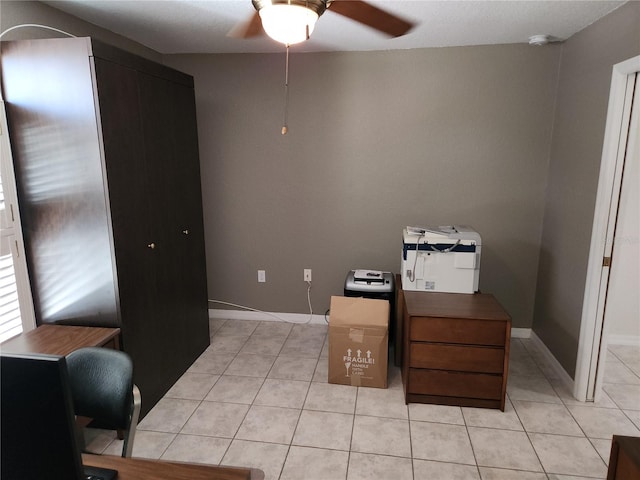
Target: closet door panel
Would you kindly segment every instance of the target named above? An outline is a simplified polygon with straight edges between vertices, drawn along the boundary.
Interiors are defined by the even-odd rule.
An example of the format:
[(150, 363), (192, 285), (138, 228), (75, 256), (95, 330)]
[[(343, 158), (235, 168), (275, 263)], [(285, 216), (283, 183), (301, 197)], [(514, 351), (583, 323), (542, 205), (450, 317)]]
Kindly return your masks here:
[(182, 314), (177, 274), (181, 261), (177, 251), (180, 238), (176, 217), (175, 204), (180, 201), (180, 192), (176, 189), (173, 166), (174, 165), (172, 136), (175, 123), (172, 113), (172, 107), (170, 83), (164, 79), (138, 72), (140, 95), (141, 116), (143, 120), (143, 139), (145, 147), (150, 204), (148, 215), (151, 223), (152, 234), (156, 243), (154, 254), (156, 276), (154, 280), (160, 310), (154, 320), (154, 328), (161, 334), (155, 347), (157, 355), (156, 367), (164, 371), (163, 388), (169, 388), (190, 364), (185, 363), (183, 335), (180, 319)]
[(176, 120), (173, 132), (173, 169), (176, 189), (180, 200), (175, 203), (176, 220), (179, 232), (179, 241), (177, 248), (181, 262), (177, 269), (179, 296), (181, 300), (181, 313), (184, 326), (184, 339), (196, 349), (206, 348), (209, 336), (206, 267), (199, 157), (194, 93), (193, 89), (174, 83), (172, 89), (173, 116)]
[(135, 70), (95, 57), (96, 85), (101, 121), (107, 183), (106, 188), (109, 199), (116, 266), (117, 287), (119, 295), (123, 349), (131, 355), (134, 363), (134, 380), (140, 389), (144, 400), (142, 404), (147, 405), (157, 389), (155, 384), (157, 356), (154, 346), (161, 341), (161, 334), (155, 327), (159, 307), (155, 283), (156, 272), (155, 249), (148, 247), (153, 241), (148, 214), (150, 207), (148, 191), (149, 187), (141, 122), (138, 76)]
[(152, 293), (148, 280), (153, 265), (148, 254), (151, 235), (147, 214), (149, 210), (147, 178), (144, 157), (144, 149), (140, 119), (137, 74), (134, 70), (96, 58), (95, 65), (105, 159), (105, 166), (115, 254), (117, 262), (117, 272), (122, 314), (125, 318), (129, 317), (136, 318), (150, 307), (148, 300)]

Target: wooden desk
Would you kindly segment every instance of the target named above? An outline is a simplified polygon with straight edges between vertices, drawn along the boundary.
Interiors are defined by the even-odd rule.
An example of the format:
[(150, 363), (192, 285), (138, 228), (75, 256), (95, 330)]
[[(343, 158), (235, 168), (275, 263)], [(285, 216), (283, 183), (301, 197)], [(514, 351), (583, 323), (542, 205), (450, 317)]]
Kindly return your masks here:
[(17, 353), (39, 353), (65, 356), (73, 351), (85, 347), (104, 347), (120, 349), (119, 328), (109, 328), (62, 325), (44, 324), (31, 331), (25, 332), (0, 344), (0, 350), (4, 352)]
[(403, 291), (404, 303), (402, 328), (403, 336), (403, 348), (402, 375), (406, 403), (415, 402), (504, 409), (508, 367), (511, 323), (511, 318), (491, 294), (468, 294)]
[[(251, 470), (246, 468), (215, 466), (142, 459), (136, 458), (127, 458), (105, 455), (83, 454), (82, 461), (84, 465), (96, 467), (113, 469), (118, 471), (118, 480), (252, 480)], [(258, 480), (254, 474), (253, 479)]]
[[(120, 346), (119, 336), (120, 328), (112, 328), (77, 326), (45, 324), (23, 333), (0, 344), (0, 351), (7, 353), (36, 353), (65, 356), (78, 349), (86, 347), (104, 347), (119, 350)], [(78, 416), (76, 420), (81, 428), (89, 424), (92, 419)], [(122, 431), (118, 430), (118, 439), (124, 438)]]

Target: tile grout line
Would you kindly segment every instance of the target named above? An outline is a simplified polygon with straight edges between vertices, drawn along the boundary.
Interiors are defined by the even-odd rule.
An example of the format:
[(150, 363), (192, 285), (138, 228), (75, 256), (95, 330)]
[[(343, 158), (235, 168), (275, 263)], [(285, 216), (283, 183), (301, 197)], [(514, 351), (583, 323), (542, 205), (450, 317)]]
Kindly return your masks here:
[(355, 430), (355, 422), (357, 409), (357, 405), (360, 387), (356, 387), (356, 392), (355, 399), (353, 407), (353, 414), (350, 439), (349, 445), (349, 449), (347, 453), (347, 460), (346, 479), (348, 480), (349, 473), (349, 469), (353, 444), (353, 438)]
[[(207, 394), (203, 398), (200, 402), (198, 406), (194, 411), (187, 421), (183, 426), (180, 431), (182, 431), (189, 420), (205, 400), (204, 400), (211, 391), (222, 377), (228, 368), (233, 362), (237, 357), (240, 352), (251, 336), (249, 336), (234, 355), (232, 360), (225, 366), (218, 378)], [(234, 441), (240, 426), (246, 417), (250, 409), (250, 406), (245, 413), (242, 420), (239, 424), (234, 434), (226, 448), (223, 454), (221, 455), (217, 465), (221, 465), (225, 457), (229, 451)], [(214, 333), (214, 335), (227, 324), (228, 320), (225, 320), (225, 323), (220, 326)], [(210, 342), (211, 344), (211, 337)]]
[[(411, 416), (411, 412), (408, 404), (405, 403), (407, 410), (408, 425), (409, 433), (410, 457), (411, 462), (411, 466), (412, 480), (415, 480), (415, 463), (413, 447), (412, 423)], [(406, 398), (405, 401), (406, 403)]]
[[(191, 418), (207, 396), (226, 372), (229, 367), (238, 356), (243, 348), (252, 336), (255, 329), (254, 329), (251, 335), (250, 334), (234, 355), (232, 360), (226, 365), (219, 377), (209, 391), (200, 402), (198, 406), (189, 419)], [(230, 441), (223, 454), (221, 455), (220, 460), (216, 465), (223, 465), (223, 460), (228, 453), (233, 443), (236, 439), (236, 436), (240, 427), (244, 421), (254, 401), (252, 401), (235, 431), (233, 437), (231, 437)], [(211, 337), (210, 341), (214, 335), (227, 324), (228, 320), (225, 320), (225, 323), (221, 325)], [(180, 430), (182, 430), (188, 421), (188, 419)], [(264, 383), (264, 379), (260, 387), (260, 389)], [(233, 403), (231, 402), (220, 402), (223, 403)], [(224, 438), (222, 437), (213, 437), (216, 438)]]
[[(284, 457), (280, 471), (278, 475), (278, 480), (281, 479), (285, 466), (293, 445), (294, 437), (300, 423), (301, 416), (304, 409), (304, 405), (309, 394), (314, 375), (321, 357), (322, 353), (322, 349), (324, 345), (325, 338), (322, 343), (322, 346), (320, 352), (316, 361), (316, 365), (307, 386), (307, 391), (298, 415), (298, 417), (290, 440), (287, 446), (287, 451)], [(293, 331), (293, 327), (292, 327), (279, 352), (277, 357), (279, 357), (286, 343), (289, 339)], [(273, 364), (272, 367), (267, 374), (267, 378), (273, 367)]]
[[(293, 331), (293, 325), (289, 330), (289, 331), (276, 356), (276, 358), (263, 379), (262, 383), (248, 408), (247, 415), (251, 409), (254, 405), (257, 398), (268, 377), (271, 372), (285, 345), (287, 341), (290, 337)], [(300, 416), (299, 414), (294, 432), (290, 441), (287, 447), (287, 451), (285, 455), (281, 466), (280, 467), (278, 475), (278, 479), (280, 479), (284, 471), (284, 467), (289, 454), (291, 448), (291, 444), (293, 440), (293, 435), (295, 435), (295, 430), (297, 427), (299, 420)], [(246, 414), (243, 420), (239, 424), (234, 436), (234, 440), (245, 419), (246, 419)], [(252, 337), (255, 332), (255, 328), (252, 334)], [(264, 323), (262, 322), (258, 326)], [(266, 476), (266, 472), (264, 472)]]
[[(480, 472), (480, 468), (473, 443), (470, 435), (469, 428), (466, 417), (464, 416), (464, 412), (461, 406), (458, 406), (460, 413), (462, 417), (465, 429), (474, 460), (476, 470), (478, 474), (478, 478), (481, 480), (482, 476)], [(506, 397), (506, 392), (505, 395)]]

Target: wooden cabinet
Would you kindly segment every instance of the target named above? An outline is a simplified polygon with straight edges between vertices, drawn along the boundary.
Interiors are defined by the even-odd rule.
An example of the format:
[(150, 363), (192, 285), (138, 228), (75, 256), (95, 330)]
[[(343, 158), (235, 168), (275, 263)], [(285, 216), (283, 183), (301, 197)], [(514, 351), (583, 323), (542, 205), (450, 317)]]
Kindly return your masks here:
[(636, 480), (640, 479), (640, 437), (634, 437), (614, 435), (613, 437), (609, 462), (607, 480)]
[(404, 292), (402, 288), (401, 274), (396, 274), (395, 283), (395, 312), (393, 312), (395, 316), (395, 327), (394, 350), (394, 361), (395, 365), (400, 367), (402, 366), (403, 350), (403, 322), (404, 300)]
[(400, 294), (404, 301), (402, 312), (403, 357), (402, 371), (406, 402), (432, 403), (467, 406), (473, 406), (504, 409), (508, 365), (511, 319), (491, 294), (462, 294), (404, 291)]
[(209, 344), (204, 237), (193, 77), (88, 38), (2, 42), (2, 87), (5, 94), (28, 263), (38, 323), (120, 327), (122, 348), (134, 358), (135, 380), (143, 396), (142, 414), (147, 412)]

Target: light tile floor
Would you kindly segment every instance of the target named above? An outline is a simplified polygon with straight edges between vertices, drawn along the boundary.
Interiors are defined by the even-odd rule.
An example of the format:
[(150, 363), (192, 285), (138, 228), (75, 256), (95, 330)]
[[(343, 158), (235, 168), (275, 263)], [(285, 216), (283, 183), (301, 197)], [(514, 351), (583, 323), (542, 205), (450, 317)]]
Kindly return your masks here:
[[(132, 455), (137, 457), (251, 467), (261, 470), (266, 480), (556, 480), (605, 479), (612, 434), (640, 436), (640, 348), (610, 345), (602, 398), (596, 403), (582, 403), (573, 399), (529, 339), (512, 339), (506, 411), (404, 403), (400, 371), (396, 366), (389, 366), (389, 389), (360, 388), (327, 384), (327, 327), (322, 325), (297, 325), (275, 322), (211, 320), (211, 345), (139, 424)], [(110, 432), (92, 431), (88, 448), (98, 453), (119, 454), (122, 445)]]

